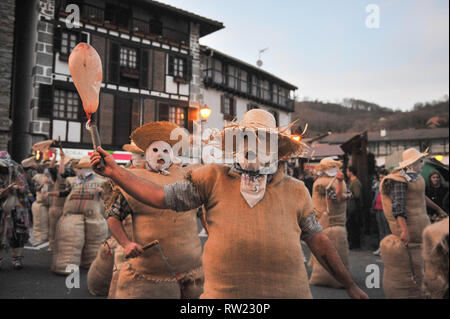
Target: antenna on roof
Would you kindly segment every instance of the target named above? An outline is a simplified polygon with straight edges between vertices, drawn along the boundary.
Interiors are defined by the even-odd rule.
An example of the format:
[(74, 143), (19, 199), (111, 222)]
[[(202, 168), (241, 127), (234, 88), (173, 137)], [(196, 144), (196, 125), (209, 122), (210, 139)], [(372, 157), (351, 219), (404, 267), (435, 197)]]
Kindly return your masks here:
[(261, 53), (262, 53), (268, 50), (270, 48), (266, 48), (259, 51), (258, 59), (256, 63), (257, 66), (261, 68), (263, 64), (263, 61), (261, 59)]

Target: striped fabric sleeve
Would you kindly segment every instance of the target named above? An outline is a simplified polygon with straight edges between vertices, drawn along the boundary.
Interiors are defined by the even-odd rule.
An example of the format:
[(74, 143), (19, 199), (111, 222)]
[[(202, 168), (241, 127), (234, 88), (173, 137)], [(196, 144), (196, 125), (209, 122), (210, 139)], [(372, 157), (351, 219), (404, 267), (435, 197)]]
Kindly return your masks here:
[(187, 182), (178, 182), (173, 184), (167, 185), (164, 188), (165, 195), (164, 200), (167, 207), (168, 208), (177, 212), (182, 212), (194, 209), (200, 207), (203, 203), (200, 195), (198, 190), (195, 185), (191, 182), (185, 181)]
[(300, 218), (299, 225), (302, 231), (301, 234), (300, 239), (304, 241), (310, 239), (315, 235), (323, 230), (321, 224), (317, 221), (313, 212), (306, 217)]

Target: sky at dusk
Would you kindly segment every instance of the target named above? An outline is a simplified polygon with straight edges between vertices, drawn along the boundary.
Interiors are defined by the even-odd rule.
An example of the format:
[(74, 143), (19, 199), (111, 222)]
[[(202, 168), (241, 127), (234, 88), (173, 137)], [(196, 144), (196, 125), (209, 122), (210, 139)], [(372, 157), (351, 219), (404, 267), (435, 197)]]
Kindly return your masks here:
[[(395, 109), (408, 110), (416, 103), (442, 99), (449, 91), (449, 0), (389, 0), (371, 1), (349, 0), (344, 1), (326, 0), (282, 0), (276, 1), (256, 0), (161, 0), (159, 1), (223, 23), (225, 28), (200, 39), (200, 43), (255, 65), (260, 49), (270, 48), (261, 55), (264, 64), (263, 69), (299, 87), (297, 94), (299, 100), (307, 99), (334, 102), (347, 98), (357, 98)], [(379, 28), (367, 28), (365, 19), (375, 11), (365, 12), (370, 3), (379, 7)]]

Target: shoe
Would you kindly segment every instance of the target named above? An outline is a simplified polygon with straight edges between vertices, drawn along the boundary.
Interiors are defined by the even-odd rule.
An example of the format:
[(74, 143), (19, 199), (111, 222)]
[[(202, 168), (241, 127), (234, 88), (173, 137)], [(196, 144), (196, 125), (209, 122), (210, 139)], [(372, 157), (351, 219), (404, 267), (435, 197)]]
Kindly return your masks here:
[(12, 263), (15, 270), (19, 270), (23, 269), (23, 265), (22, 260), (23, 256), (16, 256), (18, 257), (13, 257)]
[(373, 255), (378, 256), (380, 256), (380, 248), (377, 249), (377, 250), (373, 252)]

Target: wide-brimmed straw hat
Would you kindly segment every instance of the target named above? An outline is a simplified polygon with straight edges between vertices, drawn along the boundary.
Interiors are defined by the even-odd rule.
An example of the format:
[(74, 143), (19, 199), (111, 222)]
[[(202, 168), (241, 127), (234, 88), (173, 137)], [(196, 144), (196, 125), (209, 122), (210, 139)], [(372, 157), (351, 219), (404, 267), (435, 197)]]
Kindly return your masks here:
[(38, 162), (37, 164), (35, 156), (32, 156), (27, 158), (23, 160), (22, 160), (21, 164), (23, 168), (38, 168)]
[(398, 169), (402, 169), (407, 167), (413, 164), (419, 160), (428, 156), (428, 150), (427, 150), (423, 153), (419, 152), (416, 148), (411, 148), (406, 150), (402, 153), (402, 160), (397, 168)]
[(323, 158), (320, 162), (315, 168), (316, 171), (321, 171), (335, 167), (340, 168), (342, 165), (342, 163), (338, 161), (336, 161), (331, 157), (325, 157), (327, 158)]
[(270, 112), (260, 109), (253, 109), (246, 112), (242, 121), (238, 123), (232, 122), (222, 131), (222, 149), (225, 150), (225, 138), (227, 130), (255, 131), (265, 131), (269, 133), (273, 133), (278, 135), (278, 159), (286, 159), (294, 155), (300, 156), (307, 146), (306, 144), (301, 141), (296, 141), (292, 139), (292, 135), (287, 132), (294, 123), (292, 123), (284, 127), (277, 127), (275, 118)]
[(133, 153), (137, 153), (141, 154), (146, 153), (143, 150), (136, 146), (137, 145), (133, 142), (132, 140), (130, 144), (126, 144), (122, 147), (124, 151)]
[[(160, 121), (158, 122), (151, 122), (144, 125), (134, 130), (131, 134), (130, 139), (134, 142), (137, 147), (145, 152), (150, 144), (156, 141), (163, 141), (173, 146), (177, 143), (183, 139), (188, 143), (189, 139), (188, 135), (184, 130), (179, 128), (179, 126), (174, 123), (165, 121)], [(177, 129), (175, 136), (178, 136), (178, 138), (173, 140), (171, 138), (171, 133)]]
[(83, 156), (76, 165), (76, 168), (80, 169), (83, 168), (92, 168), (91, 164), (90, 163), (90, 157), (88, 156)]
[(44, 152), (50, 149), (54, 143), (56, 141), (54, 140), (46, 140), (35, 143), (32, 147), (32, 150), (35, 151), (39, 151)]

